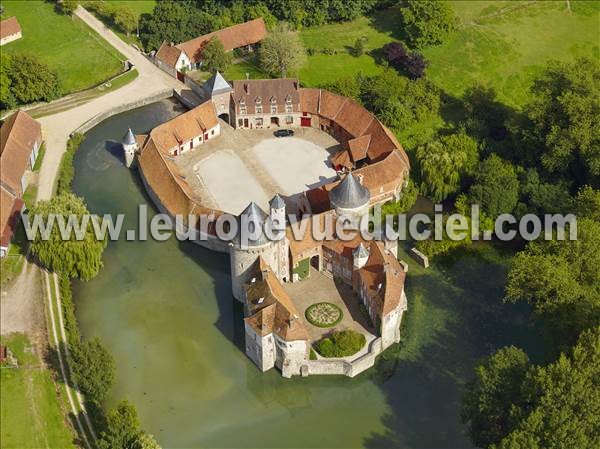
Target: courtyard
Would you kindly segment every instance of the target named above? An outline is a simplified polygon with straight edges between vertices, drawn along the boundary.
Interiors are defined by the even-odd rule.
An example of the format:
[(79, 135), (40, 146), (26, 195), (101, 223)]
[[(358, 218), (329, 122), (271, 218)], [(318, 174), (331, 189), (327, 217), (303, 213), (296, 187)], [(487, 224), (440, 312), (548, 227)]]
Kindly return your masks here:
[(199, 146), (195, 149), (177, 158), (177, 164), (186, 180), (206, 206), (234, 214), (239, 214), (253, 200), (267, 212), (269, 200), (277, 193), (286, 199), (289, 208), (288, 213), (295, 212), (295, 199), (301, 192), (329, 182), (336, 178), (336, 174), (327, 157), (338, 150), (339, 144), (334, 138), (319, 130), (311, 128), (294, 128), (295, 135), (291, 137), (277, 138), (273, 136), (274, 129), (236, 130), (220, 119), (221, 135)]
[[(293, 283), (284, 283), (283, 288), (293, 301), (308, 332), (311, 341), (317, 341), (334, 330), (341, 330), (350, 329), (364, 334), (368, 344), (374, 337), (375, 332), (364, 311), (360, 311), (359, 300), (350, 286), (323, 273), (311, 267), (310, 274), (306, 279)], [(308, 321), (305, 315), (306, 309), (312, 305), (321, 302), (331, 303), (341, 308), (343, 315), (341, 321), (332, 327), (326, 328), (315, 326)]]

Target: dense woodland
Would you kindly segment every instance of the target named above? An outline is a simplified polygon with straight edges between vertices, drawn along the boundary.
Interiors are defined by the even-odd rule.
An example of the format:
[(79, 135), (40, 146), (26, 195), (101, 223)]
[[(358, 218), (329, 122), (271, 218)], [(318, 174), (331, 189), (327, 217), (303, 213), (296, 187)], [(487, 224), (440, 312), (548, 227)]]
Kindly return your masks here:
[[(578, 218), (578, 241), (512, 241), (517, 250), (509, 269), (504, 301), (530, 303), (535, 319), (544, 325), (554, 354), (545, 366), (534, 365), (520, 348), (507, 347), (494, 352), (477, 366), (464, 398), (463, 419), (473, 444), (487, 448), (588, 448), (600, 446), (600, 232), (600, 65), (598, 59), (580, 58), (572, 62), (550, 61), (530, 86), (527, 105), (517, 110), (500, 102), (492, 87), (473, 85), (460, 98), (447, 94), (427, 78), (427, 62), (421, 50), (444, 42), (454, 31), (457, 22), (447, 4), (430, 1), (376, 1), (307, 0), (302, 2), (275, 0), (251, 1), (185, 0), (159, 2), (151, 14), (141, 15), (140, 36), (146, 51), (157, 49), (163, 41), (180, 42), (217, 29), (262, 16), (270, 29), (285, 36), (302, 28), (350, 20), (383, 7), (399, 8), (404, 39), (386, 45), (379, 53), (380, 63), (387, 68), (379, 75), (343, 77), (320, 86), (353, 98), (374, 113), (381, 121), (397, 133), (441, 116), (446, 124), (434, 134), (415, 132), (405, 146), (412, 162), (411, 182), (400, 202), (386, 205), (387, 212), (404, 212), (411, 208), (418, 194), (444, 204), (445, 212), (465, 212), (471, 204), (479, 204), (483, 213), (482, 229), (492, 229), (492, 219), (501, 214), (514, 214), (518, 219), (526, 214), (574, 213)], [(11, 71), (2, 73), (2, 105), (52, 98), (56, 94), (54, 78), (43, 70), (36, 71), (49, 91), (37, 89), (37, 84), (17, 75), (23, 64), (34, 64), (26, 58)], [(102, 244), (89, 260), (81, 260), (81, 246), (73, 245), (73, 257), (61, 255), (60, 260), (74, 262), (63, 270), (66, 274), (87, 279), (99, 271)], [(82, 372), (81, 382), (89, 396), (100, 400), (112, 381), (92, 369), (89, 380)], [(110, 366), (102, 350), (93, 341), (87, 347), (79, 343), (75, 354), (89, 366)], [(471, 242), (469, 238), (459, 243), (448, 240), (419, 242), (418, 247), (431, 256), (440, 256)], [(125, 403), (108, 415), (108, 424), (128, 422), (135, 428), (138, 419)], [(84, 212), (86, 207), (67, 197), (38, 207), (46, 213), (54, 209)], [(53, 255), (58, 254), (41, 243), (33, 249), (51, 266), (61, 263)], [(217, 44), (210, 47), (213, 71), (228, 63)], [(266, 67), (279, 53), (276, 43), (266, 43), (262, 56)], [(119, 447), (118, 435), (110, 434), (110, 426), (103, 438), (108, 447)], [(291, 59), (282, 72), (298, 63)], [(360, 41), (352, 51), (361, 52)], [(279, 21), (287, 22), (283, 29)]]

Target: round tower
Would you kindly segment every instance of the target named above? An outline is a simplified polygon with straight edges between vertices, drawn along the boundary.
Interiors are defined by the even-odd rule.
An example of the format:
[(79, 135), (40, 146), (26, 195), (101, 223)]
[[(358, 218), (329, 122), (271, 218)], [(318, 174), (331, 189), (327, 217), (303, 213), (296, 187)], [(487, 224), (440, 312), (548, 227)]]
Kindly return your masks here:
[(332, 189), (329, 195), (330, 202), (336, 213), (339, 216), (345, 215), (352, 219), (354, 226), (358, 227), (361, 217), (369, 213), (370, 192), (351, 171), (344, 178), (336, 187)]
[(135, 154), (138, 149), (138, 145), (134, 135), (130, 127), (127, 132), (124, 136), (122, 140), (122, 144), (124, 155), (125, 164), (129, 168), (133, 163), (135, 158)]
[[(231, 281), (233, 296), (240, 301), (244, 301), (243, 292), (243, 287), (249, 280), (253, 265), (261, 255), (270, 266), (272, 242), (268, 239), (263, 230), (263, 227), (267, 217), (266, 213), (255, 203), (251, 202), (237, 218), (238, 227), (238, 231), (231, 243), (230, 248)], [(249, 227), (250, 235), (247, 234)]]

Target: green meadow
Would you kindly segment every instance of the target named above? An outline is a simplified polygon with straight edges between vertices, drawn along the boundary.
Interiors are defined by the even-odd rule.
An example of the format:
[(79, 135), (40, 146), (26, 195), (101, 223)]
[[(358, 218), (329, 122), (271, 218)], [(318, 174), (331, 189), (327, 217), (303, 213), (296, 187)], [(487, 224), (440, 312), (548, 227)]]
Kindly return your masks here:
[(1, 2), (5, 9), (1, 19), (16, 16), (21, 26), (23, 37), (2, 47), (2, 51), (8, 53), (30, 53), (58, 73), (65, 94), (82, 90), (98, 84), (119, 73), (123, 68), (123, 56), (78, 18), (61, 15), (55, 12), (53, 4), (41, 1), (23, 1), (8, 0)]
[(67, 413), (61, 409), (61, 404), (57, 397), (56, 386), (53, 381), (49, 370), (42, 365), (27, 337), (21, 334), (14, 334), (8, 337), (2, 337), (2, 344), (7, 345), (19, 363), (17, 367), (5, 365), (0, 366), (1, 415), (0, 440), (0, 448), (75, 448), (74, 441), (75, 435), (70, 425), (65, 421)]
[[(472, 85), (482, 85), (494, 88), (500, 100), (513, 107), (521, 107), (527, 100), (527, 93), (532, 80), (547, 62), (552, 59), (568, 61), (580, 56), (598, 57), (600, 53), (600, 2), (585, 2), (571, 1), (571, 11), (566, 10), (566, 2), (470, 1), (451, 1), (451, 5), (459, 22), (457, 31), (442, 45), (425, 49), (424, 54), (428, 61), (427, 76), (448, 94), (459, 97)], [(320, 26), (300, 31), (300, 39), (311, 54), (297, 75), (305, 86), (319, 86), (340, 78), (361, 73), (370, 75), (382, 72), (381, 49), (388, 41), (403, 40), (397, 6), (350, 22)], [(242, 61), (230, 67), (226, 74), (229, 79), (244, 77), (248, 72), (252, 78), (265, 76), (254, 63)], [(358, 38), (364, 38), (365, 53), (357, 58), (348, 51)]]

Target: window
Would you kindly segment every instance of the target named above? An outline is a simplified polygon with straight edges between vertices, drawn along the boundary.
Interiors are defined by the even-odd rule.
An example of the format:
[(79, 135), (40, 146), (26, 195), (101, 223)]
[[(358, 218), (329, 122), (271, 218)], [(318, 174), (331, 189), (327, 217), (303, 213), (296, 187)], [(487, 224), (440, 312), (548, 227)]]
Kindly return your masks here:
[(238, 119), (238, 126), (241, 127), (243, 126), (243, 119)]
[(245, 106), (240, 106), (240, 115), (246, 115), (247, 111)]
[(276, 104), (272, 104), (271, 107), (271, 113), (277, 113), (277, 106)]
[(293, 122), (293, 116), (286, 116), (286, 120), (285, 118), (286, 124), (292, 124)]
[(256, 118), (255, 122), (256, 126), (262, 126), (263, 124), (263, 119), (261, 118)]
[(263, 110), (262, 109), (262, 105), (257, 105), (256, 108), (256, 113), (258, 114), (262, 114)]
[(285, 108), (286, 112), (287, 113), (291, 113), (293, 110), (293, 108), (291, 104), (286, 104)]

